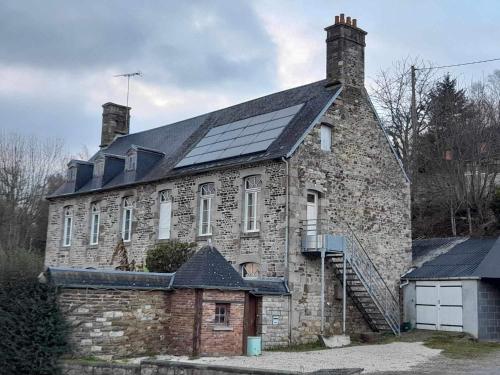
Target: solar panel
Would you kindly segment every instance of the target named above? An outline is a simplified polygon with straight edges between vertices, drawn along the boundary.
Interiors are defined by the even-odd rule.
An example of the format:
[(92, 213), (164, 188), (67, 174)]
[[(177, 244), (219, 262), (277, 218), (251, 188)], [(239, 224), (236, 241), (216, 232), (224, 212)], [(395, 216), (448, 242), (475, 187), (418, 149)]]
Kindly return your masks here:
[(184, 158), (176, 165), (176, 168), (197, 164), (264, 151), (277, 139), (284, 129), (304, 105), (300, 104), (279, 110), (262, 114), (212, 128), (208, 132)]

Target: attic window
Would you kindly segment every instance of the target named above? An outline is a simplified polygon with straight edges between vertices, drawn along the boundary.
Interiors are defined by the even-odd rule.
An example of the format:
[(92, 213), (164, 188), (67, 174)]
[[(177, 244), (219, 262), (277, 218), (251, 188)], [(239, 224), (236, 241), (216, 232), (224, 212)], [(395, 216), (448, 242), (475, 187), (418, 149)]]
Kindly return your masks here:
[(94, 177), (98, 177), (103, 176), (104, 172), (104, 161), (102, 160), (98, 161), (97, 160), (94, 164), (94, 168), (93, 173)]
[(67, 181), (75, 181), (76, 179), (77, 170), (76, 166), (72, 166), (68, 168), (67, 173)]
[(125, 166), (125, 170), (128, 171), (133, 171), (136, 169), (137, 159), (136, 154), (131, 154), (133, 155), (129, 155), (126, 157)]

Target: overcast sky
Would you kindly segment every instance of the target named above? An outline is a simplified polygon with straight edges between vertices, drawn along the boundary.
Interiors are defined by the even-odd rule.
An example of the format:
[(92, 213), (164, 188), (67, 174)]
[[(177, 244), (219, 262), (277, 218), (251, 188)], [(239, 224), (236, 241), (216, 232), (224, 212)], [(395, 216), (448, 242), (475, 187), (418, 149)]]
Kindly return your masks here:
[[(130, 105), (132, 109), (131, 131), (143, 130), (183, 119), (277, 91), (322, 79), (325, 75), (325, 27), (333, 23), (334, 16), (341, 12), (358, 19), (358, 25), (367, 31), (366, 64), (367, 85), (380, 70), (390, 67), (393, 61), (409, 56), (418, 56), (439, 65), (500, 57), (500, 1), (433, 1), (429, 0), (409, 1), (269, 0), (139, 1), (3, 0), (0, 4), (0, 130), (60, 138), (72, 152), (77, 152), (85, 145), (92, 151), (96, 150), (100, 136), (102, 104), (109, 101), (125, 104), (126, 80), (113, 75), (140, 70), (144, 75), (131, 81)], [(500, 67), (500, 62), (449, 70), (463, 82), (481, 79)]]

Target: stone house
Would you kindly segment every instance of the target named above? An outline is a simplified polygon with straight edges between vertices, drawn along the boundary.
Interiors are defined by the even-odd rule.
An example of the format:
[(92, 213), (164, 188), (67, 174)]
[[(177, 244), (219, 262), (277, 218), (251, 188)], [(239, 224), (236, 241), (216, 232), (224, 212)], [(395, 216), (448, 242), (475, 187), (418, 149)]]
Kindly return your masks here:
[(411, 263), (410, 184), (393, 150), (364, 87), (364, 53), (366, 32), (358, 27), (356, 20), (340, 15), (335, 17), (335, 24), (326, 28), (326, 79), (266, 96), (186, 120), (137, 133), (129, 133), (130, 108), (112, 103), (104, 103), (100, 151), (88, 161), (74, 160), (68, 164), (67, 180), (50, 198), (46, 265), (50, 267), (110, 268), (113, 249), (122, 238), (131, 259), (142, 265), (149, 248), (170, 238), (197, 243), (200, 248), (208, 244), (214, 245), (245, 280), (284, 280), (291, 295), (261, 294), (256, 304), (263, 323), (257, 328), (266, 348), (316, 340), (318, 334), (331, 335), (342, 331), (389, 330), (399, 332), (399, 280)]

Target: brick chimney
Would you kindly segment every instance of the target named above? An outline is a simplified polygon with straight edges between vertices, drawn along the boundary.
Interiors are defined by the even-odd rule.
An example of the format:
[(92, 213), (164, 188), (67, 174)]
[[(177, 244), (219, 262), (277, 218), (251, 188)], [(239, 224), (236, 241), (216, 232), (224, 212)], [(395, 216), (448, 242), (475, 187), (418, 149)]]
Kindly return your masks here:
[(357, 27), (357, 20), (350, 17), (345, 18), (344, 13), (339, 16), (335, 16), (335, 24), (326, 28), (327, 36), (326, 42), (327, 46), (327, 60), (326, 65), (327, 81), (327, 85), (331, 85), (340, 83), (351, 86), (360, 88), (364, 86), (364, 58), (365, 36), (367, 33), (363, 30)]
[(129, 107), (109, 102), (102, 105), (103, 108), (102, 123), (101, 142), (100, 147), (102, 148), (107, 146), (119, 135), (125, 135), (129, 134), (130, 114), (130, 107)]

